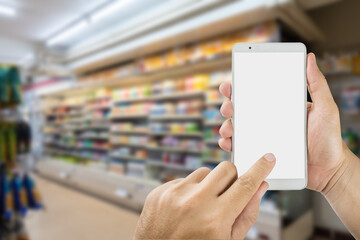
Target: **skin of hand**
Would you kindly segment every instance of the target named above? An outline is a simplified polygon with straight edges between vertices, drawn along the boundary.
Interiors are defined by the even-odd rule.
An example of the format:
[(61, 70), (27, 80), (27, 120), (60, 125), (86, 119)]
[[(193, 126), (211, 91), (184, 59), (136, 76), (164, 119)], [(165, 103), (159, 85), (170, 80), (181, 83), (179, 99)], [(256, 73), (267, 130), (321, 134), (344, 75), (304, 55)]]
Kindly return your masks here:
[[(325, 196), (348, 228), (356, 238), (360, 238), (360, 213), (355, 217), (349, 206), (344, 206), (344, 202), (351, 202), (356, 205), (360, 210), (360, 190), (356, 183), (360, 184), (360, 167), (359, 159), (354, 155), (351, 152), (343, 142), (341, 136), (340, 120), (338, 108), (333, 98), (326, 80), (324, 76), (318, 68), (316, 62), (315, 55), (311, 52), (307, 57), (307, 85), (313, 102), (307, 104), (308, 116), (308, 184), (306, 188), (320, 192)], [(231, 138), (233, 134), (233, 128), (230, 118), (223, 123), (220, 129), (220, 133), (222, 137), (219, 141), (220, 147), (227, 151), (232, 151), (232, 145)], [(228, 98), (223, 104), (221, 108), (221, 113), (228, 118), (232, 117), (234, 111), (233, 106), (230, 100), (231, 96), (231, 83), (223, 83), (219, 89), (222, 94)], [(354, 185), (352, 189), (348, 186)], [(356, 208), (353, 204), (351, 208)], [(348, 188), (349, 191), (343, 190)], [(357, 174), (353, 173), (357, 170)], [(357, 204), (353, 203), (357, 200)]]
[(267, 154), (260, 159), (243, 175), (238, 178), (236, 167), (231, 162), (222, 162), (213, 170), (203, 167), (196, 170), (185, 178), (171, 181), (164, 184), (155, 189), (148, 195), (135, 232), (135, 239), (243, 239), (257, 218), (261, 199), (268, 188), (268, 184), (264, 180), (272, 170), (276, 162), (274, 154)]

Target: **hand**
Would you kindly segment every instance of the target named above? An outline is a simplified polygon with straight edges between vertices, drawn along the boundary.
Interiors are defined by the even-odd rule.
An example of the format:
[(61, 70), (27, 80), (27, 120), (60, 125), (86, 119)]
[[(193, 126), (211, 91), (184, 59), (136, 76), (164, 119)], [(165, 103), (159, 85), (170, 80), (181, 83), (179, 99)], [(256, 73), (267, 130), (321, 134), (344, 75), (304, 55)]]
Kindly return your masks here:
[[(307, 104), (308, 112), (308, 184), (307, 188), (325, 193), (332, 188), (330, 181), (337, 171), (345, 164), (346, 152), (349, 151), (343, 142), (341, 136), (339, 112), (331, 93), (325, 78), (318, 68), (316, 62), (315, 55), (311, 52), (307, 57), (307, 79), (308, 89), (312, 98), (313, 102)], [(222, 137), (219, 141), (220, 147), (228, 151), (232, 151), (231, 138), (233, 134), (233, 129), (231, 121), (227, 119), (220, 128), (220, 133)], [(232, 117), (233, 113), (233, 107), (230, 100), (226, 100), (221, 107), (221, 113), (226, 117)], [(229, 99), (231, 98), (231, 83), (223, 83), (220, 87), (220, 92)]]
[(231, 162), (222, 162), (212, 171), (207, 168), (199, 168), (184, 179), (176, 179), (158, 187), (149, 194), (136, 229), (135, 238), (142, 239), (243, 239), (255, 221), (258, 215), (260, 202), (262, 197), (268, 188), (268, 184), (264, 180), (272, 170), (275, 164), (275, 158), (273, 154), (267, 154), (259, 160), (243, 175), (238, 178), (236, 167)]

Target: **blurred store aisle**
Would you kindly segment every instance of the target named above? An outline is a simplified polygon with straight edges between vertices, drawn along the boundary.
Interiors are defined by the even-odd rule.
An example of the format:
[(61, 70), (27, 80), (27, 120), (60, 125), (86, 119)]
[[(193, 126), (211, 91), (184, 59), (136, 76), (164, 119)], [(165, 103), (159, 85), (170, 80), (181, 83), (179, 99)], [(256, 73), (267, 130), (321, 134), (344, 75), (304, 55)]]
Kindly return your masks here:
[(89, 240), (98, 240), (131, 239), (133, 235), (139, 215), (132, 211), (124, 209), (80, 192), (76, 191), (39, 177), (37, 177), (36, 182), (43, 196), (46, 207), (45, 211), (35, 212), (31, 212), (26, 219), (26, 226), (29, 231), (30, 238), (34, 240), (65, 240), (63, 239), (72, 240), (86, 239)]

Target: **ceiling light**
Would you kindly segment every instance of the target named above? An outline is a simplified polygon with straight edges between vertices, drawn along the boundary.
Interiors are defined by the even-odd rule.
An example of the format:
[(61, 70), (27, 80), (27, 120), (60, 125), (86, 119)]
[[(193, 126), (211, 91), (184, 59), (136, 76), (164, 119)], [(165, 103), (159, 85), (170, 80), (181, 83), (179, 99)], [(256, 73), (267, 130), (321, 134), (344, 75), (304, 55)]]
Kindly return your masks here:
[(51, 38), (47, 41), (47, 45), (54, 45), (58, 43), (67, 39), (85, 28), (89, 25), (88, 21), (86, 20), (84, 20), (79, 22), (57, 35), (56, 35), (52, 38)]
[(117, 11), (121, 8), (123, 7), (131, 1), (133, 0), (116, 0), (93, 14), (90, 16), (90, 20), (93, 22), (97, 21), (103, 18), (108, 16)]
[(0, 5), (0, 14), (4, 15), (11, 16), (11, 17), (16, 15), (16, 13), (15, 9), (8, 7), (9, 6)]

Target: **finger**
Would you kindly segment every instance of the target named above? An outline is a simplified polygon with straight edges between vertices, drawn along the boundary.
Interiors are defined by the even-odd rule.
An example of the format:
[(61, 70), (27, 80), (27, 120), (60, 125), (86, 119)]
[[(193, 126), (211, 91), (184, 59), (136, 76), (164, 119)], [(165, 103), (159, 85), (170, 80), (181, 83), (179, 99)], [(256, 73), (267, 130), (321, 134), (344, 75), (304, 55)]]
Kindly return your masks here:
[(209, 193), (210, 192), (217, 196), (224, 192), (228, 187), (232, 185), (232, 184), (237, 178), (237, 170), (234, 164), (230, 162), (226, 161), (224, 161), (219, 164), (214, 170), (210, 172), (206, 178), (200, 183), (202, 188), (206, 191), (210, 189)]
[(263, 182), (259, 188), (256, 193), (249, 202), (241, 213), (236, 219), (233, 225), (232, 230), (232, 238), (235, 239), (243, 239), (247, 236), (246, 235), (255, 222), (257, 218), (259, 213), (259, 209), (262, 197), (266, 192), (269, 186), (267, 182)]
[(309, 53), (307, 57), (307, 79), (308, 87), (312, 100), (315, 105), (319, 105), (322, 108), (332, 107), (335, 103), (333, 99), (332, 95), (326, 80), (324, 76), (319, 69), (316, 63), (316, 59), (314, 54), (313, 53)]
[(187, 176), (184, 181), (187, 183), (199, 183), (212, 171), (208, 168), (206, 167), (202, 167), (200, 168), (199, 168)]
[(224, 138), (228, 138), (232, 137), (233, 133), (233, 128), (232, 123), (230, 119), (229, 119), (225, 121), (221, 126), (219, 130), (219, 132), (223, 139)]
[(228, 152), (231, 152), (232, 150), (232, 139), (230, 138), (225, 138), (227, 139), (222, 138), (218, 140), (218, 143), (220, 147), (224, 150)]
[(232, 102), (229, 100), (225, 100), (222, 105), (220, 109), (221, 114), (225, 117), (228, 118), (232, 117), (234, 111), (233, 108)]
[(221, 84), (219, 88), (220, 93), (225, 96), (225, 97), (230, 99), (231, 97), (231, 83), (229, 82), (225, 82)]
[(311, 110), (312, 104), (311, 102), (307, 102), (307, 107), (308, 111), (310, 108)]
[[(268, 153), (260, 159), (244, 174), (237, 179), (228, 190), (223, 193), (220, 197), (224, 203), (224, 205), (229, 205), (229, 211), (236, 216), (241, 212), (259, 188), (261, 184), (270, 173), (275, 165), (276, 160), (274, 154)], [(229, 204), (235, 202), (238, 204)]]

